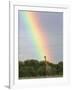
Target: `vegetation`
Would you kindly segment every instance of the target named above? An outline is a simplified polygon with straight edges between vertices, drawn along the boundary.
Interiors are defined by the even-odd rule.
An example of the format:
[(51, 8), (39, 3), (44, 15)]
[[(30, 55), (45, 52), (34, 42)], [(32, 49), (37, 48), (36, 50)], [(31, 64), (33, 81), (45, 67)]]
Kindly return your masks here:
[(22, 78), (32, 78), (35, 77), (33, 78), (38, 77), (59, 77), (63, 76), (63, 62), (62, 61), (57, 64), (55, 64), (48, 62), (35, 60), (31, 59), (33, 60), (27, 60), (23, 62), (21, 61), (19, 61), (19, 76), (20, 80)]

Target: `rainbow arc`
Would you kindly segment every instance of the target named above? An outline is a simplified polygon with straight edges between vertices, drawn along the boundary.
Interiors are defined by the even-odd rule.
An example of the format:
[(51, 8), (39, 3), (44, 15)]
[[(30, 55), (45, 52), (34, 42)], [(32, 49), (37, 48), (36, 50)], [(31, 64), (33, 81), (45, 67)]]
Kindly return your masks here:
[(43, 60), (45, 55), (47, 60), (47, 61), (52, 62), (51, 59), (51, 52), (50, 48), (46, 48), (46, 43), (48, 43), (48, 40), (46, 39), (46, 35), (45, 37), (43, 30), (44, 32), (44, 29), (41, 24), (39, 20), (39, 18), (36, 13), (38, 12), (25, 11), (21, 11), (20, 13), (22, 18), (23, 23), (25, 23), (25, 26), (23, 27), (26, 27), (28, 31), (28, 32), (31, 36), (34, 44), (36, 48), (36, 53), (37, 53), (39, 58)]

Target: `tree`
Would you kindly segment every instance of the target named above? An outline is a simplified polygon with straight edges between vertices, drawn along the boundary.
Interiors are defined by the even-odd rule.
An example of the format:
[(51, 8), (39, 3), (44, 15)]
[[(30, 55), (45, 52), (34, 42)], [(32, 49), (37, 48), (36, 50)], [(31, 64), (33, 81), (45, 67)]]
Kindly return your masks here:
[(53, 76), (51, 77), (56, 76), (62, 76), (63, 74), (63, 62), (62, 61), (57, 64), (54, 64), (47, 61), (40, 61), (32, 59), (31, 60), (27, 60), (23, 62), (19, 61), (19, 77), (21, 78), (28, 77), (32, 77), (45, 76)]
[(63, 75), (63, 62), (62, 61), (58, 63), (57, 67), (57, 71), (58, 75)]

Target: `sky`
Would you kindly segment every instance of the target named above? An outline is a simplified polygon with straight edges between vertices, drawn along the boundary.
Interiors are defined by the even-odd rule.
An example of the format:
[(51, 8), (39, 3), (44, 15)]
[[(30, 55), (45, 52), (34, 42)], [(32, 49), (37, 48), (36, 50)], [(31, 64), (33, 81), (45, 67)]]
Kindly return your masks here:
[[(18, 13), (18, 60), (23, 61), (29, 59), (44, 60), (44, 56), (48, 56), (49, 60), (50, 60), (55, 63), (57, 63), (61, 61), (63, 61), (63, 13), (61, 12), (51, 12), (39, 11), (41, 12), (37, 11), (27, 11), (19, 10)], [(36, 27), (38, 23), (38, 27), (33, 28), (35, 24)], [(38, 37), (39, 35), (40, 39)], [(33, 16), (33, 20), (32, 18)]]

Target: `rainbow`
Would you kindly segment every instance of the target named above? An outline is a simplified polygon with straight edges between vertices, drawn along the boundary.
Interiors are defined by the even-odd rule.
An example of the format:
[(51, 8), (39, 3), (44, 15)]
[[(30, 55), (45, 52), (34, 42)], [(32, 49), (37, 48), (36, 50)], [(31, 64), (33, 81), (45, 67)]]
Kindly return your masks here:
[(51, 52), (50, 48), (46, 48), (46, 42), (48, 42), (45, 35), (44, 35), (43, 31), (44, 31), (42, 26), (41, 25), (38, 17), (36, 13), (37, 12), (25, 11), (23, 13), (23, 11), (20, 13), (22, 17), (23, 22), (27, 25), (24, 27), (26, 27), (29, 33), (30, 34), (31, 34), (33, 41), (34, 45), (35, 43), (36, 51), (37, 53), (39, 58), (42, 60), (44, 60), (44, 56), (46, 56), (47, 59), (50, 63), (51, 61), (51, 54), (50, 50)]

